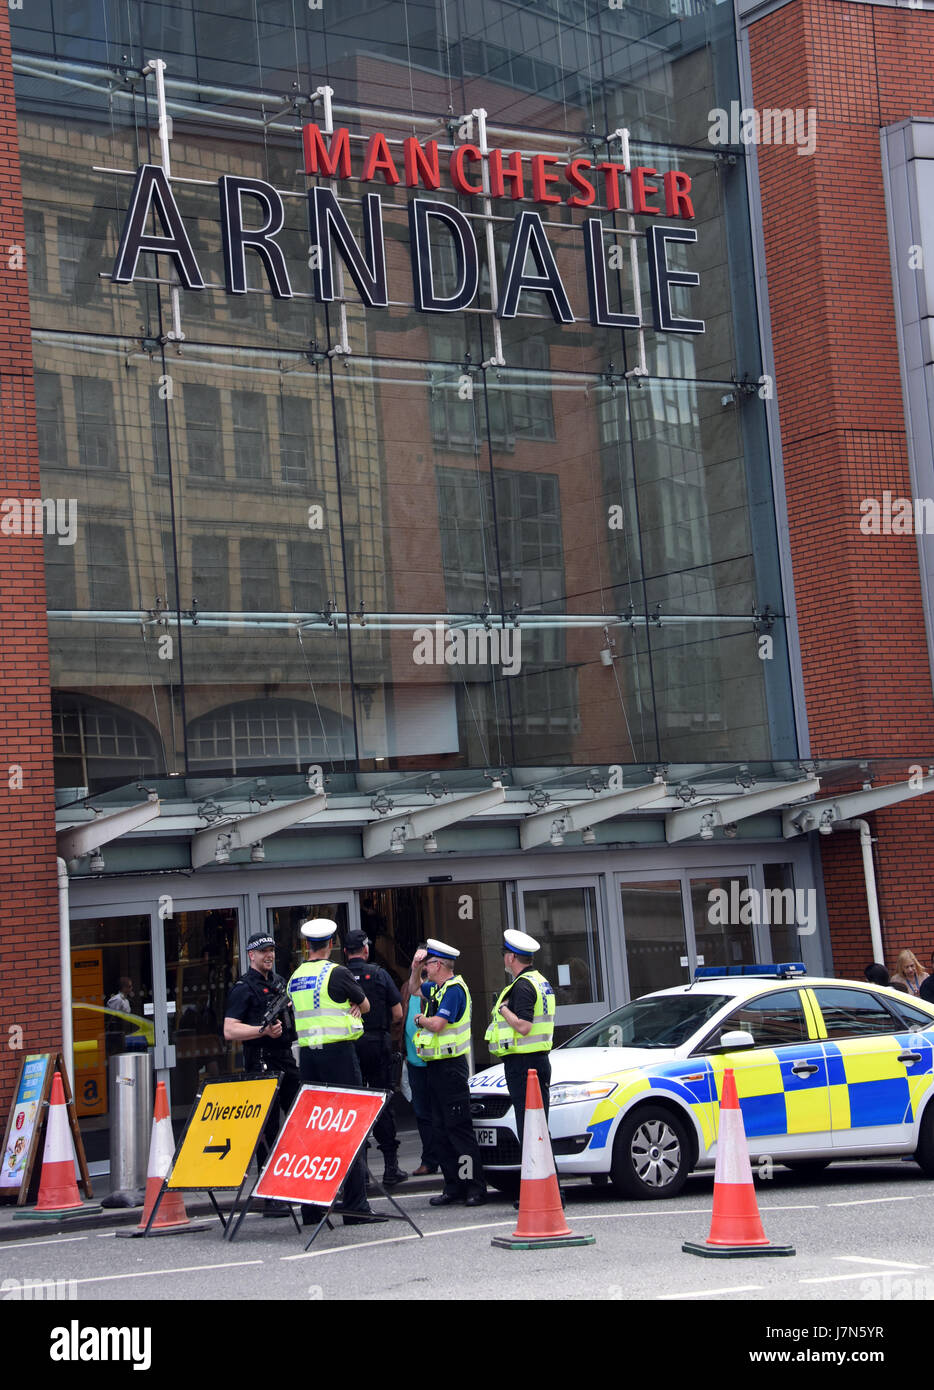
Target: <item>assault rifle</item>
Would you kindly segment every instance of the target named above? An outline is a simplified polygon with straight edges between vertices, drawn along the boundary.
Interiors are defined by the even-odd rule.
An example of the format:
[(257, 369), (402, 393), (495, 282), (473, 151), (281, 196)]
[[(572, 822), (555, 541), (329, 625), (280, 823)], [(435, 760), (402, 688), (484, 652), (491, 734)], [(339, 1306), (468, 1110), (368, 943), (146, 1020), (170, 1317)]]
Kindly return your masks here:
[(291, 998), (286, 988), (281, 990), (269, 1003), (260, 1025), (265, 1028), (275, 1021), (275, 1019), (287, 1009), (291, 1007)]

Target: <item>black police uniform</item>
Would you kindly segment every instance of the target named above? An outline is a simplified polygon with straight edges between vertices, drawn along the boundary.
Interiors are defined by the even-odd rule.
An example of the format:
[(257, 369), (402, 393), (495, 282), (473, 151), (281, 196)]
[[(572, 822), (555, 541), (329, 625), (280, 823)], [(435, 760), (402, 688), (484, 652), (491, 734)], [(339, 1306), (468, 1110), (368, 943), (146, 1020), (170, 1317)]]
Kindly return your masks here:
[[(393, 1005), (401, 1003), (401, 995), (390, 975), (380, 966), (361, 957), (351, 957), (347, 962), (347, 967), (365, 993), (370, 1005), (369, 1011), (363, 1018), (363, 1035), (354, 1041), (364, 1084), (371, 1089), (392, 1091), (392, 1053), (389, 1029)], [(372, 1131), (383, 1157), (386, 1174), (394, 1174), (398, 1168), (397, 1156), (399, 1147), (391, 1095)]]
[[(282, 1025), (282, 1033), (278, 1038), (264, 1037), (242, 1042), (244, 1074), (263, 1072), (280, 1075), (280, 1085), (257, 1148), (258, 1163), (261, 1169), (277, 1138), (281, 1122), (290, 1109), (300, 1087), (299, 1071), (293, 1056), (292, 1045), (297, 1039), (293, 1013), (290, 1006), (277, 1016)], [(231, 987), (224, 1014), (247, 1025), (259, 1027), (269, 1006), (286, 987), (286, 981), (273, 971), (267, 978), (252, 967)]]
[[(506, 1086), (514, 1107), (519, 1144), (521, 1149), (524, 1135), (525, 1104), (528, 1072), (534, 1069), (538, 1075), (546, 1121), (549, 1109), (549, 1091), (551, 1075), (550, 1052), (520, 1052), (505, 1055), (503, 1061)], [(536, 988), (522, 977), (529, 971), (535, 969), (535, 965), (528, 965), (516, 977), (511, 990), (503, 1002), (521, 1020), (533, 1023), (536, 1000)]]

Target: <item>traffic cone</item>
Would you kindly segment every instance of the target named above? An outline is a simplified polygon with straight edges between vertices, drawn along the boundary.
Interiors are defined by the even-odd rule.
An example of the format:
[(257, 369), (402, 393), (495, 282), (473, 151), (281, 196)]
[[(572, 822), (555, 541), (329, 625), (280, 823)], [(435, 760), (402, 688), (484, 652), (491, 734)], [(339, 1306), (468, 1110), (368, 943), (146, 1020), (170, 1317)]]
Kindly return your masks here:
[(491, 1245), (511, 1249), (524, 1249), (590, 1245), (596, 1242), (594, 1235), (574, 1236), (565, 1220), (537, 1072), (531, 1068), (527, 1075), (522, 1155), (519, 1216), (517, 1226), (511, 1237), (492, 1238)]
[(716, 1158), (711, 1228), (706, 1243), (683, 1242), (683, 1252), (717, 1258), (769, 1255), (795, 1255), (795, 1247), (771, 1245), (765, 1236), (756, 1199), (743, 1121), (733, 1069), (724, 1070), (720, 1107), (719, 1135)]
[[(139, 1225), (131, 1230), (121, 1230), (116, 1234), (129, 1237), (143, 1235), (166, 1178), (171, 1170), (175, 1149), (175, 1145), (165, 1085), (161, 1080), (156, 1087), (153, 1124), (147, 1172), (147, 1181), (143, 1213)], [(150, 1234), (203, 1230), (211, 1223), (194, 1223), (188, 1218), (181, 1193), (167, 1189), (159, 1207), (156, 1219), (150, 1229)]]
[(33, 1210), (14, 1213), (14, 1218), (27, 1219), (34, 1218), (49, 1219), (80, 1214), (95, 1214), (101, 1211), (100, 1205), (82, 1202), (77, 1185), (74, 1146), (68, 1120), (64, 1091), (60, 1073), (56, 1070), (53, 1077), (48, 1112), (38, 1200)]

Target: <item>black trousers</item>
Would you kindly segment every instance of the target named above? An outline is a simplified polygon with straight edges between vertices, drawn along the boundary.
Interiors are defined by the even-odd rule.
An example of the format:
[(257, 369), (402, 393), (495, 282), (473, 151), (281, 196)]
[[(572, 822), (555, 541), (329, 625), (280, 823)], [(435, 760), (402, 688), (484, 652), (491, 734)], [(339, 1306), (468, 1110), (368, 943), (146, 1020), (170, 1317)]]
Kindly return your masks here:
[(457, 1197), (485, 1191), (481, 1154), (475, 1139), (471, 1120), (468, 1081), (468, 1061), (465, 1056), (427, 1061), (427, 1069), (432, 1125), (436, 1149), (444, 1177), (444, 1190), (448, 1195)]
[(538, 1074), (546, 1120), (549, 1109), (549, 1088), (551, 1075), (550, 1052), (534, 1052), (532, 1053), (507, 1055), (504, 1059), (504, 1071), (507, 1088), (515, 1110), (518, 1140), (521, 1148), (524, 1136), (524, 1123), (527, 1080), (529, 1071), (534, 1070)]
[[(348, 1040), (331, 1043), (319, 1048), (300, 1047), (299, 1073), (302, 1083), (340, 1085), (362, 1087), (362, 1078), (354, 1043)], [(351, 1211), (367, 1210), (365, 1163), (361, 1152), (351, 1167), (343, 1183), (342, 1208)], [(303, 1205), (303, 1219), (307, 1219), (308, 1208)]]
[(371, 1089), (376, 1089), (390, 1092), (390, 1098), (373, 1128), (373, 1135), (382, 1154), (387, 1168), (396, 1166), (399, 1147), (393, 1110), (391, 1078), (392, 1055), (389, 1037), (384, 1033), (375, 1031), (358, 1038), (353, 1044), (356, 1050), (364, 1085)]
[(281, 1063), (266, 1065), (266, 1076), (280, 1076), (280, 1085), (274, 1102), (270, 1110), (256, 1150), (259, 1171), (261, 1171), (273, 1149), (280, 1130), (300, 1088), (299, 1070), (292, 1059)]

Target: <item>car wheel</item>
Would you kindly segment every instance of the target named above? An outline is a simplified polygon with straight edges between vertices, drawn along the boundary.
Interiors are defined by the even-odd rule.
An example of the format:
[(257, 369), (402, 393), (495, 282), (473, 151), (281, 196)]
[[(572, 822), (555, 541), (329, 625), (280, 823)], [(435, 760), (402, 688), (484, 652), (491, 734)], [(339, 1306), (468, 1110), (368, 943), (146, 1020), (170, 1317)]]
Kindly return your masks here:
[(611, 1171), (611, 1181), (620, 1194), (638, 1199), (649, 1200), (672, 1197), (680, 1192), (690, 1172), (691, 1154), (688, 1133), (683, 1123), (664, 1107), (646, 1106), (636, 1110), (621, 1122), (614, 1144)]
[(925, 1109), (921, 1122), (918, 1147), (914, 1156), (925, 1176), (930, 1178), (934, 1177), (934, 1104), (929, 1103)]
[(816, 1159), (783, 1160), (783, 1165), (794, 1173), (807, 1177), (816, 1177), (829, 1166), (831, 1159)]

